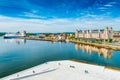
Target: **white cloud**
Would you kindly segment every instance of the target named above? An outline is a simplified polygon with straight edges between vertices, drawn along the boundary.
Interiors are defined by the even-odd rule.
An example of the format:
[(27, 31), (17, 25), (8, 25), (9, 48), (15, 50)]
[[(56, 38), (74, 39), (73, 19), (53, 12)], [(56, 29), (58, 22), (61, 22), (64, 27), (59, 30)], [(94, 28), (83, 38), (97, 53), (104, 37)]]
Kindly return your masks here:
[(115, 5), (116, 4), (118, 3), (116, 2), (110, 2), (104, 5), (106, 7), (111, 7)]
[(28, 32), (60, 32), (73, 31), (73, 32), (77, 29), (96, 29), (103, 28), (107, 26), (111, 26), (115, 29), (120, 29), (120, 18), (113, 19), (109, 19), (101, 18), (98, 17), (94, 19), (81, 18), (71, 19), (57, 19), (59, 18), (45, 20), (39, 19), (30, 19), (14, 18), (4, 16), (0, 16), (0, 33), (2, 30), (2, 32), (4, 31), (9, 32), (13, 31), (14, 32), (25, 30)]
[(34, 13), (38, 13), (40, 11), (38, 10), (33, 10), (30, 12)]
[(109, 7), (112, 7), (114, 5), (110, 4), (107, 4), (103, 6)]
[(105, 7), (100, 7), (97, 9), (104, 10), (109, 9)]
[(117, 2), (109, 2), (109, 4), (117, 4)]
[(21, 15), (18, 16), (22, 16), (32, 18), (39, 18), (43, 19), (46, 18), (46, 17), (35, 14), (36, 13), (38, 12), (36, 11), (32, 11), (31, 13), (29, 12), (25, 12)]
[(93, 18), (97, 16), (93, 14), (88, 14), (83, 17), (93, 17)]

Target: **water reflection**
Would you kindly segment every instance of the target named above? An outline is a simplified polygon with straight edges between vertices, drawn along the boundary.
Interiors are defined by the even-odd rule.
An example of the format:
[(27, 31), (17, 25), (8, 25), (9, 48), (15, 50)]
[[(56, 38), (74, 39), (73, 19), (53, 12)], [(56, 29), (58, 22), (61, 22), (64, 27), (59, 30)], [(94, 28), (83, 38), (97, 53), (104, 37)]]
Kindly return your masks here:
[(77, 50), (81, 49), (84, 53), (85, 51), (88, 52), (90, 54), (94, 54), (94, 52), (98, 52), (96, 53), (100, 56), (105, 56), (103, 57), (107, 59), (110, 58), (108, 59), (112, 58), (113, 54), (113, 50), (108, 49), (104, 48), (100, 48), (93, 46), (81, 44), (75, 44), (76, 51)]
[(14, 43), (14, 42), (18, 44), (22, 43), (26, 43), (26, 40), (24, 39), (16, 39), (18, 38), (14, 39), (15, 38), (11, 39), (5, 39), (3, 40), (7, 43)]

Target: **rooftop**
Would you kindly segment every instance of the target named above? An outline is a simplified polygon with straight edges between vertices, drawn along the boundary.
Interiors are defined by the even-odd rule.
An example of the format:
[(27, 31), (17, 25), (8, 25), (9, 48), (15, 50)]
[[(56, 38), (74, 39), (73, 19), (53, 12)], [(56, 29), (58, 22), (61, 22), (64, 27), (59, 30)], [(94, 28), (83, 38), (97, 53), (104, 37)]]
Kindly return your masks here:
[(90, 64), (83, 63), (71, 61), (55, 61), (51, 62), (45, 63), (44, 64), (28, 69), (14, 74), (4, 78), (1, 80), (11, 80), (9, 79), (16, 80), (65, 80), (63, 79), (72, 80), (120, 80), (120, 72), (115, 70), (108, 69), (103, 66), (92, 65)]

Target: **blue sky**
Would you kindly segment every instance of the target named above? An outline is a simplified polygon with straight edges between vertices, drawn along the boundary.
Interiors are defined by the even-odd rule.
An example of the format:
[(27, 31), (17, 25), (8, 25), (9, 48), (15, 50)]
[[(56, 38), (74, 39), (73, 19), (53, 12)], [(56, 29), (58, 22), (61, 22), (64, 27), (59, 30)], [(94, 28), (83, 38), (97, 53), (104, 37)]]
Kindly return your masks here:
[(0, 31), (10, 32), (10, 31), (12, 32), (25, 30), (29, 32), (67, 32), (74, 31), (77, 29), (94, 29), (103, 28), (107, 26), (113, 27), (115, 30), (120, 29), (120, 0), (0, 0)]

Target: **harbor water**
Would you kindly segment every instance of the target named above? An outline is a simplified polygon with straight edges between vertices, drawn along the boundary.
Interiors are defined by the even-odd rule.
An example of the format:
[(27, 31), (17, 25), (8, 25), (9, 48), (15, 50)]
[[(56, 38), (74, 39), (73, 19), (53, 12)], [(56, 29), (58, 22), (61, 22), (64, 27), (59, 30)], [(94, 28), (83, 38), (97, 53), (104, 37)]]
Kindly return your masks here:
[(72, 43), (68, 42), (69, 43), (62, 42), (58, 42), (40, 41), (32, 40), (14, 39), (3, 39), (1, 36), (0, 38), (0, 78), (7, 76), (20, 71), (30, 68), (34, 66), (39, 65), (46, 62), (52, 61), (69, 60), (73, 60), (82, 62), (86, 62), (99, 65), (116, 68), (120, 69), (120, 51), (115, 51), (102, 48), (98, 48), (93, 46), (77, 44)]

